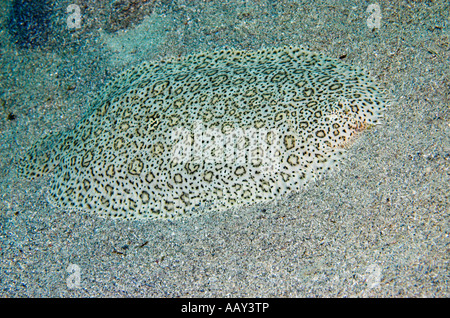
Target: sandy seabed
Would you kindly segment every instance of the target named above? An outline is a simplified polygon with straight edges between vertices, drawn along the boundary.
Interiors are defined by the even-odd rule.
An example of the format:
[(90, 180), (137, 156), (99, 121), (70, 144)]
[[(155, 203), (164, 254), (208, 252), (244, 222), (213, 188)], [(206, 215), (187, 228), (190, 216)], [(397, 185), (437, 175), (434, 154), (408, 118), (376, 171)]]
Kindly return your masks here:
[[(450, 7), (448, 1), (238, 1), (155, 1), (147, 17), (136, 17), (133, 23), (108, 30), (101, 21), (117, 24), (117, 19), (108, 19), (108, 11), (96, 10), (95, 6), (106, 9), (108, 1), (81, 1), (82, 28), (73, 30), (55, 27), (46, 46), (34, 49), (18, 49), (11, 41), (5, 25), (11, 0), (0, 0), (0, 72), (0, 297), (111, 297), (134, 296), (165, 297), (449, 297), (450, 215)], [(153, 60), (226, 47), (256, 49), (282, 45), (299, 45), (368, 69), (385, 90), (390, 103), (382, 124), (364, 133), (349, 151), (339, 170), (308, 186), (301, 192), (275, 202), (175, 221), (120, 222), (53, 208), (46, 200), (47, 178), (31, 181), (17, 177), (17, 161), (33, 143), (47, 133), (71, 128), (84, 114), (88, 102), (113, 74), (142, 60)], [(380, 27), (372, 31), (367, 24), (371, 12), (365, 12), (370, 4), (379, 4)], [(61, 22), (71, 1), (60, 0), (55, 7)]]

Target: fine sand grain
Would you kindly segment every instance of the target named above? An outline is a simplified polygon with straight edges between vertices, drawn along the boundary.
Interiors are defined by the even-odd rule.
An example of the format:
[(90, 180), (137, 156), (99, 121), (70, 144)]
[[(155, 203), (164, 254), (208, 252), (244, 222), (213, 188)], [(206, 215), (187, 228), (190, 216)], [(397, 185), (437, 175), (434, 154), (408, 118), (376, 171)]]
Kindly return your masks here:
[[(64, 28), (67, 0), (56, 1), (57, 12), (53, 39), (45, 47), (30, 50), (18, 49), (10, 42), (6, 26), (8, 11), (12, 1), (0, 0), (0, 252), (1, 256), (0, 297), (115, 297), (119, 296), (184, 297), (449, 297), (450, 215), (450, 6), (448, 1), (378, 1), (381, 15), (380, 27), (373, 30), (367, 26), (369, 1), (167, 1), (156, 1), (147, 18), (135, 17), (125, 30), (116, 25), (107, 31), (99, 21), (117, 21), (105, 9), (109, 1), (82, 1), (82, 28), (70, 31)], [(303, 191), (276, 202), (175, 221), (118, 221), (102, 219), (92, 215), (55, 209), (46, 200), (48, 178), (31, 181), (17, 177), (17, 162), (29, 147), (46, 133), (69, 129), (83, 116), (87, 102), (117, 72), (140, 61), (153, 60), (219, 48), (256, 49), (283, 45), (301, 46), (370, 70), (390, 100), (383, 123), (365, 132), (349, 150), (341, 168), (323, 179), (307, 185)]]

